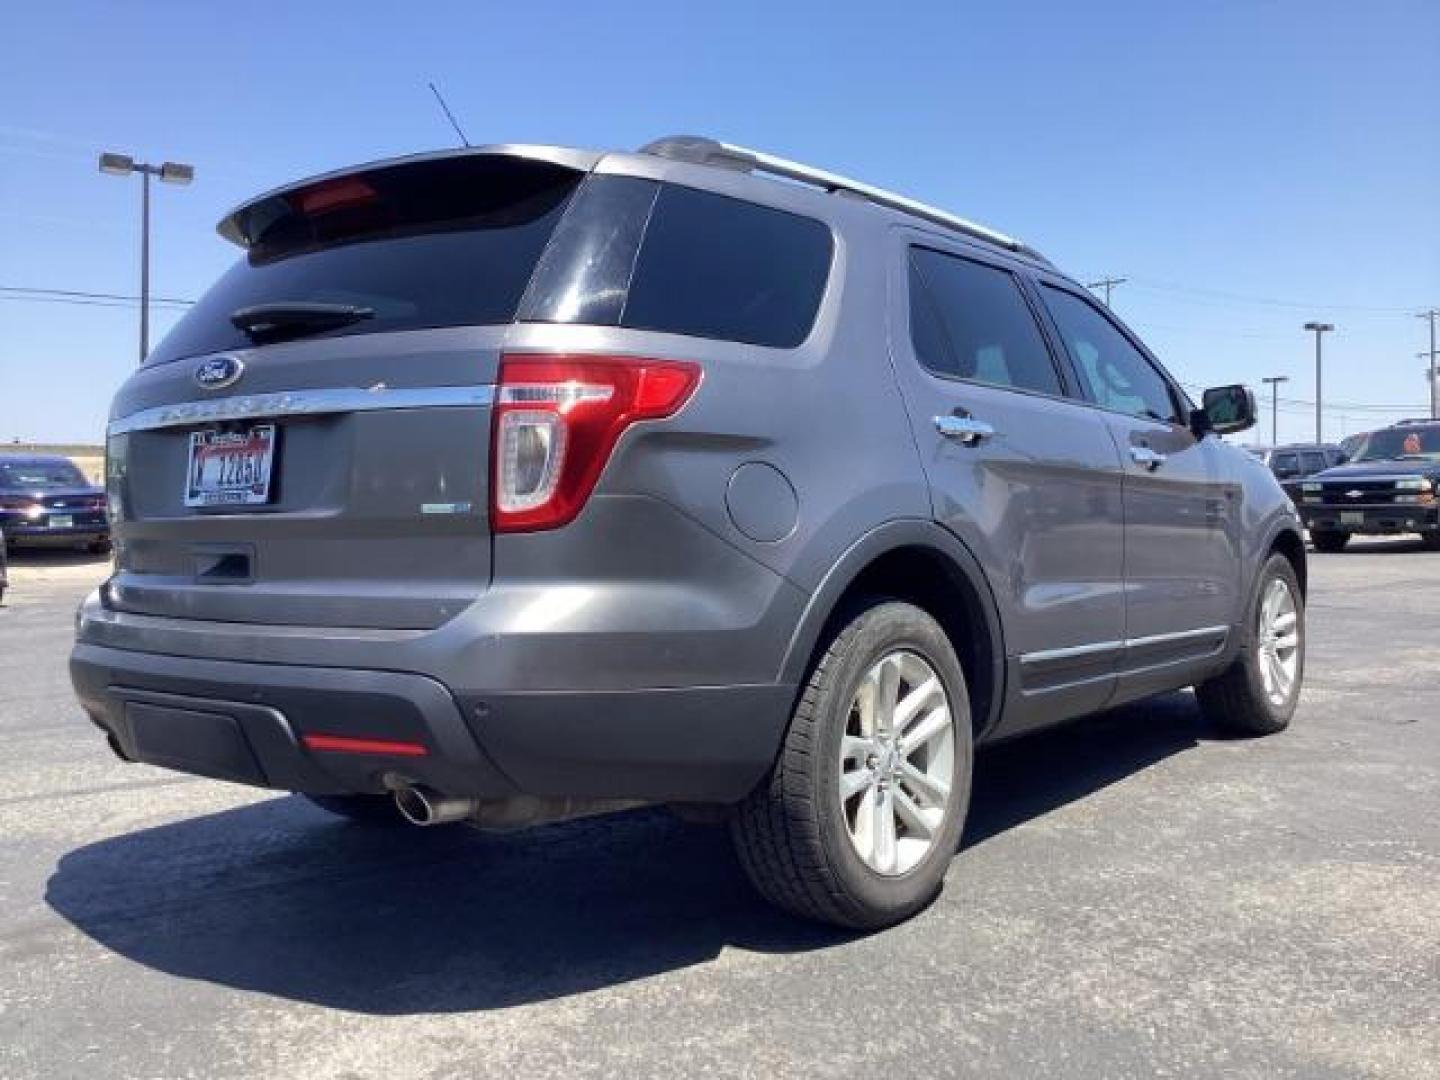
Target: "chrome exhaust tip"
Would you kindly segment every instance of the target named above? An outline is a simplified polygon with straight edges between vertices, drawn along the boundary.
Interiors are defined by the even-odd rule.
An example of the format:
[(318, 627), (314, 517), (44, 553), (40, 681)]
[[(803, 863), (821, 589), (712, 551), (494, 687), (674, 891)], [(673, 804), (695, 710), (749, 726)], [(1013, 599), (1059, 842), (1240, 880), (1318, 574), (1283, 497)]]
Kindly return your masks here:
[(419, 826), (431, 826), (459, 822), (473, 817), (478, 809), (478, 800), (466, 797), (448, 797), (426, 788), (410, 786), (396, 789), (393, 797), (398, 812), (410, 823)]

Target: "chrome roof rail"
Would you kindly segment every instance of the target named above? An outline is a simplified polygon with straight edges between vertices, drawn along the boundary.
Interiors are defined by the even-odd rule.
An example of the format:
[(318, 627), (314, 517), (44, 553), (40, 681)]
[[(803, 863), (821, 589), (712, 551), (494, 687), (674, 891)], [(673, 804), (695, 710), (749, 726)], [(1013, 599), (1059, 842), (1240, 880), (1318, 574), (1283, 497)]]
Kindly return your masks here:
[(896, 193), (834, 173), (760, 151), (703, 137), (679, 136), (656, 140), (642, 147), (640, 152), (675, 160), (769, 174), (820, 187), (832, 192), (842, 191), (856, 195), (876, 204), (897, 210), (1005, 248), (1048, 262), (1041, 254), (1014, 237)]

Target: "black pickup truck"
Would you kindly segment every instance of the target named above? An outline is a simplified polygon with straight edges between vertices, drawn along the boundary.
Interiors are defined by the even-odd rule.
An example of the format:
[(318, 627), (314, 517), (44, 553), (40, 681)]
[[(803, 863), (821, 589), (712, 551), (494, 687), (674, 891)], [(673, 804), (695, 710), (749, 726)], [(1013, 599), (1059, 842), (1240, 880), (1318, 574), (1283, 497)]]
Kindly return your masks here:
[(1440, 511), (1437, 507), (1437, 491), (1440, 487), (1440, 421), (1406, 421), (1368, 434), (1350, 461), (1302, 480), (1297, 504), (1317, 552), (1340, 552), (1354, 535), (1388, 535), (1417, 532), (1431, 549), (1440, 550)]

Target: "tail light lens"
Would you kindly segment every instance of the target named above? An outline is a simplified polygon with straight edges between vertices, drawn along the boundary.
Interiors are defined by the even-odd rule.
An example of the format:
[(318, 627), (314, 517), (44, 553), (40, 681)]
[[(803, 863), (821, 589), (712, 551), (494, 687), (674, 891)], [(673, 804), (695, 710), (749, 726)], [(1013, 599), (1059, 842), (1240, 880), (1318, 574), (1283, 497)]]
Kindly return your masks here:
[(634, 422), (671, 417), (685, 405), (700, 382), (701, 368), (693, 362), (622, 357), (518, 355), (502, 357), (493, 424), (491, 522), (494, 532), (536, 531), (560, 527), (572, 521), (583, 508), (622, 432)]

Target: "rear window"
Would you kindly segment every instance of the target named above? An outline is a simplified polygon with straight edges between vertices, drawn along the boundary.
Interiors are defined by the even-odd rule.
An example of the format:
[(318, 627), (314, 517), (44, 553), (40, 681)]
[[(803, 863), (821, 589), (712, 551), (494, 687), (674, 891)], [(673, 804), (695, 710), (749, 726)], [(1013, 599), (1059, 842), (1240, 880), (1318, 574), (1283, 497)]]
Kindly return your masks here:
[(374, 310), (374, 317), (307, 337), (347, 335), (444, 326), (498, 324), (512, 321), (536, 265), (583, 174), (548, 163), (508, 157), (476, 155), (405, 164), (321, 182), (259, 202), (237, 216), (233, 227), (251, 239), (248, 251), (179, 322), (149, 357), (155, 363), (254, 344), (230, 322), (231, 313), (252, 305), (292, 302), (356, 305)]
[(21, 490), (91, 486), (77, 467), (68, 461), (33, 462), (0, 460), (0, 489)]
[(700, 190), (626, 177), (598, 176), (590, 179), (574, 202), (526, 300), (521, 318), (536, 321), (618, 326), (782, 348), (799, 346), (811, 332), (827, 283), (834, 245), (829, 227), (815, 219)]

